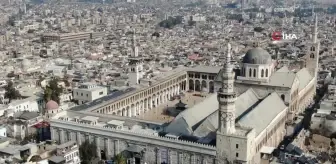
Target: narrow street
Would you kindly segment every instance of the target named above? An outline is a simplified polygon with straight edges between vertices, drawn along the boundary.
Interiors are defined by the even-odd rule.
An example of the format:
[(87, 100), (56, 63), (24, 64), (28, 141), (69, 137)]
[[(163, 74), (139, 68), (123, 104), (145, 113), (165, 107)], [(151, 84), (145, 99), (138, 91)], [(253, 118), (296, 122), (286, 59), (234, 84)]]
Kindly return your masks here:
[[(314, 98), (314, 104), (313, 104), (309, 106), (305, 109), (305, 114), (304, 118), (302, 122), (303, 126), (302, 127), (301, 129), (297, 130), (299, 132), (303, 129), (302, 128), (306, 129), (309, 129), (310, 127), (310, 123), (312, 115), (319, 106), (319, 105), (327, 90), (327, 87), (323, 86), (325, 87), (319, 88), (318, 88), (316, 92), (316, 96)], [(278, 150), (284, 148), (294, 140), (298, 134), (298, 133), (294, 133), (293, 136), (289, 136), (284, 138), (284, 139), (279, 145)]]

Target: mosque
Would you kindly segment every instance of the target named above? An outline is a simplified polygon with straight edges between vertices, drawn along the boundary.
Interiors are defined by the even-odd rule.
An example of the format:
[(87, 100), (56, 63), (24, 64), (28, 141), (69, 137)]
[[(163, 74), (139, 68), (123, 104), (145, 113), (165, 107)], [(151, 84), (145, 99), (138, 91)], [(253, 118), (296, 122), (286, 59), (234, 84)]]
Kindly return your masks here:
[[(140, 84), (149, 84), (142, 87), (129, 89), (112, 96), (107, 96), (89, 104), (84, 104), (69, 110), (54, 113), (50, 120), (52, 139), (62, 144), (70, 140), (77, 141), (79, 145), (86, 140), (95, 142), (98, 148), (97, 155), (103, 159), (110, 159), (121, 153), (133, 164), (143, 163), (152, 164), (225, 164), (229, 163), (248, 164), (259, 164), (263, 155), (269, 153), (271, 149), (277, 147), (285, 135), (286, 123), (291, 122), (312, 102), (315, 94), (320, 44), (317, 40), (317, 20), (313, 29), (313, 40), (309, 45), (306, 53), (305, 64), (300, 70), (294, 71), (285, 66), (277, 70), (276, 66), (277, 62), (273, 60), (268, 52), (259, 47), (248, 50), (238, 71), (234, 71), (231, 61), (231, 46), (228, 44), (228, 49), (225, 53), (226, 62), (222, 68), (206, 67), (178, 68), (152, 81), (145, 83), (140, 79)], [(218, 91), (192, 107), (185, 110), (178, 115), (168, 125), (133, 117), (168, 101), (169, 97), (177, 95), (190, 89), (199, 90), (205, 85), (210, 93)], [(57, 111), (54, 106), (49, 110)]]

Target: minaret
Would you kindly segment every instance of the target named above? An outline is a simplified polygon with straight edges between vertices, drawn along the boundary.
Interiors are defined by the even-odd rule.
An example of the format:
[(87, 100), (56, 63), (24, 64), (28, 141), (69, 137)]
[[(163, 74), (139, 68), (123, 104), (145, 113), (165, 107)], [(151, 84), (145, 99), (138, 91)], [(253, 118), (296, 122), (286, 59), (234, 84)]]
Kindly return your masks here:
[(318, 34), (317, 29), (318, 31), (317, 27), (318, 29), (318, 23), (317, 14), (315, 14), (315, 18), (314, 23), (315, 23), (312, 30), (313, 32), (312, 36), (313, 34), (313, 43), (316, 44), (317, 42), (317, 38)]
[(314, 25), (312, 28), (312, 38), (311, 42), (307, 48), (306, 61), (306, 67), (309, 71), (313, 78), (314, 76), (315, 80), (316, 82), (317, 80), (318, 67), (319, 59), (320, 43), (318, 39), (318, 31), (317, 33), (318, 27), (318, 21), (316, 13), (315, 15), (315, 20)]
[(228, 44), (228, 51), (226, 55), (226, 62), (225, 60), (224, 66), (220, 72), (223, 74), (219, 75), (222, 77), (222, 85), (220, 90), (219, 90), (217, 98), (219, 103), (219, 113), (218, 122), (219, 120), (218, 129), (218, 133), (225, 134), (234, 134), (235, 132), (235, 106), (236, 94), (234, 90), (234, 83), (235, 73), (233, 72), (233, 68), (230, 62), (231, 62), (231, 46), (232, 45)]
[(136, 41), (136, 36), (135, 29), (133, 29), (133, 54), (134, 52), (133, 57), (138, 57), (138, 49)]

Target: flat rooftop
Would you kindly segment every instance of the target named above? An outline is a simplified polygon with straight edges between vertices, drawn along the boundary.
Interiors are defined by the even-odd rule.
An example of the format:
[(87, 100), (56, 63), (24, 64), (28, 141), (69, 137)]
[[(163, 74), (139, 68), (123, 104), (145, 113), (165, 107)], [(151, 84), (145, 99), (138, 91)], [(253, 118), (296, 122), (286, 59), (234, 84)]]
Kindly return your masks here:
[(68, 122), (83, 124), (89, 124), (96, 121), (96, 124), (90, 124), (93, 126), (107, 128), (116, 128), (119, 130), (138, 132), (150, 134), (157, 136), (159, 132), (159, 131), (156, 130), (161, 128), (163, 124), (161, 123), (153, 122), (145, 120), (138, 119), (136, 118), (124, 117), (112, 115), (99, 114), (97, 113), (89, 112), (67, 111), (63, 111), (58, 114), (51, 119), (57, 120), (70, 121)]
[(69, 110), (79, 111), (83, 111), (90, 110), (94, 107), (104, 103), (105, 102), (110, 102), (115, 99), (115, 100), (121, 96), (124, 95), (131, 93), (137, 90), (135, 89), (137, 88), (128, 88), (124, 90), (115, 91), (117, 92), (112, 92), (112, 93), (108, 95), (95, 100), (94, 101), (79, 105), (72, 108)]

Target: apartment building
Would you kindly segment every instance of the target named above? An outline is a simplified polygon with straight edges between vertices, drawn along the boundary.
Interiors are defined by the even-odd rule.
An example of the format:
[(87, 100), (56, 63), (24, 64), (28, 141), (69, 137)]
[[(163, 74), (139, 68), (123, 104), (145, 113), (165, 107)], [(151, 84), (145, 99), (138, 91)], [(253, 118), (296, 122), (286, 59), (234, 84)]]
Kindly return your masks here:
[(107, 87), (98, 86), (97, 84), (89, 83), (83, 83), (77, 88), (73, 90), (73, 98), (78, 101), (79, 104), (84, 104), (82, 103), (90, 102), (107, 95)]

